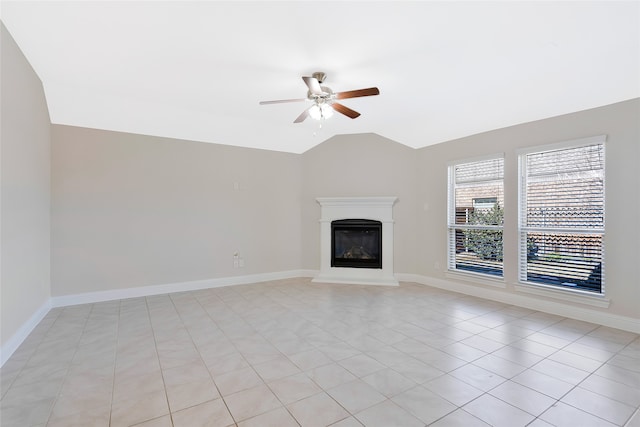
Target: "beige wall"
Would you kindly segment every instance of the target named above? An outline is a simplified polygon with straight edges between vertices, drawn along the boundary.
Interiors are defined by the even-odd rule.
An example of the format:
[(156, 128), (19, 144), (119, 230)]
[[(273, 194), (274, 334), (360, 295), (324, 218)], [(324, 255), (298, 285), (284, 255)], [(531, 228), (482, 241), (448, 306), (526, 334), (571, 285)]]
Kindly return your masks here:
[[(188, 281), (300, 269), (300, 164), (298, 155), (56, 125), (52, 129), (53, 154), (52, 159), (52, 295), (57, 296), (151, 285), (179, 283)], [(245, 261), (245, 268), (233, 268), (233, 255), (236, 250)]]
[(308, 151), (302, 155), (302, 181), (303, 185), (301, 203), (302, 225), (302, 264), (304, 269), (320, 269), (320, 247), (320, 205), (314, 200), (318, 197), (383, 196), (397, 196), (398, 200), (393, 209), (394, 225), (394, 272), (414, 272), (416, 268), (416, 241), (414, 237), (417, 215), (416, 194), (418, 186), (415, 150), (374, 134), (358, 134), (336, 136)]
[(42, 85), (39, 79), (4, 26), (0, 24), (1, 78), (1, 113), (0, 152), (1, 160), (0, 259), (1, 263), (0, 284), (0, 331), (2, 348), (6, 349), (7, 344), (50, 299), (50, 121)]
[[(637, 243), (640, 239), (640, 227), (635, 226), (640, 209), (639, 186), (638, 118), (640, 99), (618, 104), (503, 129), (416, 150), (374, 134), (338, 135), (301, 155), (288, 154), (53, 125), (52, 290), (53, 296), (271, 272), (319, 268), (319, 208), (315, 197), (364, 196), (396, 196), (400, 199), (394, 208), (395, 230), (395, 272), (445, 279), (446, 264), (447, 162), (500, 153), (505, 153), (505, 293), (516, 293), (513, 286), (517, 281), (517, 149), (603, 134), (607, 134), (607, 199), (606, 272), (607, 296), (612, 301), (608, 312), (637, 318), (640, 295), (635, 267), (640, 261)], [(245, 269), (234, 269), (232, 255), (237, 249), (246, 260)]]
[(505, 153), (505, 226), (504, 275), (508, 284), (506, 292), (514, 292), (513, 284), (517, 282), (517, 150), (526, 147), (535, 146), (606, 134), (606, 209), (605, 264), (606, 296), (611, 299), (610, 313), (639, 318), (640, 314), (640, 280), (637, 270), (640, 260), (640, 228), (638, 222), (640, 208), (640, 99), (636, 99), (608, 106), (497, 130), (424, 148), (418, 151), (420, 186), (417, 199), (431, 208), (420, 213), (418, 239), (429, 244), (418, 245), (419, 257), (417, 273), (443, 279), (446, 268), (447, 233), (445, 228), (447, 209), (447, 162), (498, 153)]
[[(416, 205), (414, 196), (417, 190), (415, 150), (373, 134), (335, 137), (302, 155), (298, 155), (55, 125), (52, 129), (53, 150), (52, 259), (52, 295), (56, 296), (260, 273), (319, 268), (319, 206), (315, 201), (316, 197), (351, 196), (399, 196), (394, 209), (396, 271), (415, 272), (415, 247)], [(232, 255), (237, 250), (245, 261), (245, 268), (234, 269)]]

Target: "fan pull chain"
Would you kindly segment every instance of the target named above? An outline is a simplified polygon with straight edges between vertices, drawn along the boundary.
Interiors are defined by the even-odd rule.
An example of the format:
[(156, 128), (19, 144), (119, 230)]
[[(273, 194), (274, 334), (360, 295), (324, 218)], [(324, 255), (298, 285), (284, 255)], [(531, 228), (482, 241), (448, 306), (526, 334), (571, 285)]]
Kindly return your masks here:
[(323, 125), (323, 123), (325, 119), (326, 118), (322, 117), (321, 118), (318, 122), (318, 130), (313, 132), (313, 137), (315, 137), (319, 135), (322, 131)]

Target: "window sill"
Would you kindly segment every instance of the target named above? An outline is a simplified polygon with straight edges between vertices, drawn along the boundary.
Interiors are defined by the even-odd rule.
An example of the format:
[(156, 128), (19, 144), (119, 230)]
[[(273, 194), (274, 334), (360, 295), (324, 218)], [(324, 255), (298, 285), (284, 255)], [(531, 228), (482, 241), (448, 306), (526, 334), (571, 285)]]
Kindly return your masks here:
[(516, 291), (523, 292), (546, 297), (577, 303), (603, 308), (608, 308), (611, 301), (601, 294), (595, 294), (585, 291), (570, 289), (564, 289), (541, 284), (525, 282), (521, 282), (513, 285)]
[(479, 284), (501, 288), (506, 288), (506, 284), (503, 278), (498, 278), (494, 276), (489, 275), (480, 273), (471, 273), (463, 272), (456, 270), (446, 270), (445, 277)]

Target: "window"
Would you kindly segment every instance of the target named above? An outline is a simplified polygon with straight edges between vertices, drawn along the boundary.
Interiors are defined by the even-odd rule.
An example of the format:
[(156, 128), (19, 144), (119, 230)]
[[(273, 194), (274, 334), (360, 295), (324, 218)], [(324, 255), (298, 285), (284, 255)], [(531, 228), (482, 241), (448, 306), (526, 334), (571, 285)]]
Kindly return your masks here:
[(503, 252), (504, 158), (493, 157), (488, 159), (450, 165), (449, 170), (448, 219), (449, 246), (448, 251), (448, 269), (503, 277)]
[(604, 136), (568, 143), (543, 150), (534, 150), (520, 154), (519, 281), (599, 293), (603, 293), (604, 286), (603, 277), (604, 197)]

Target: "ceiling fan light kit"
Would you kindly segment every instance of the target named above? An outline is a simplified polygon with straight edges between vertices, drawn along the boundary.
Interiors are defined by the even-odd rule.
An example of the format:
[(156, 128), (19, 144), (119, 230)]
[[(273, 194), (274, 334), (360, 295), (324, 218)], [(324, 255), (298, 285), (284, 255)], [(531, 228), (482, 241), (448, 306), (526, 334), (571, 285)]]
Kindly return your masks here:
[(317, 103), (313, 105), (309, 109), (309, 116), (313, 119), (318, 120), (327, 119), (333, 116), (334, 112), (333, 108), (327, 103)]
[(332, 117), (334, 110), (352, 119), (357, 118), (361, 114), (337, 102), (339, 100), (358, 97), (378, 95), (379, 91), (377, 87), (335, 93), (328, 87), (322, 85), (326, 77), (325, 72), (314, 72), (311, 77), (303, 76), (302, 78), (308, 88), (307, 96), (306, 98), (265, 101), (261, 101), (259, 105), (295, 102), (299, 102), (307, 100), (311, 101), (312, 105), (301, 113), (293, 123), (299, 123), (303, 121), (308, 117), (317, 120), (322, 120)]

